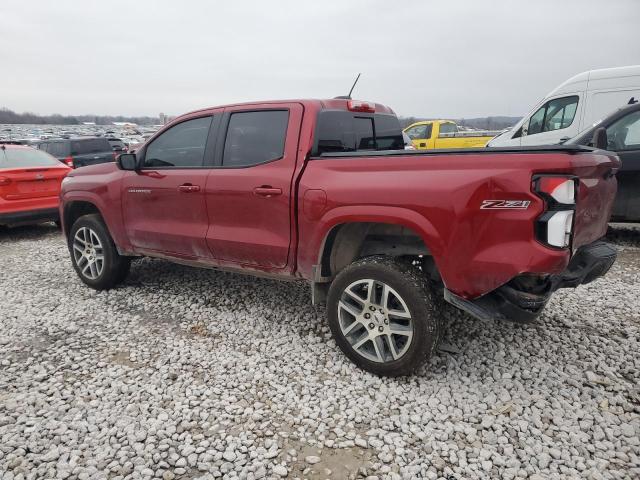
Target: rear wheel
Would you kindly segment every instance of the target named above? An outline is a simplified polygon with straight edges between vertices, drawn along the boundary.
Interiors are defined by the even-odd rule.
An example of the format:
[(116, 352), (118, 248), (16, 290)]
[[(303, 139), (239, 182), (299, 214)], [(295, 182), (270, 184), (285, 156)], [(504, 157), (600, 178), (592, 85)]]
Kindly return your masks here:
[(436, 349), (440, 332), (440, 313), (437, 300), (421, 271), (409, 263), (391, 257), (373, 256), (355, 262), (340, 272), (330, 287), (327, 305), (330, 328), (338, 346), (358, 366), (377, 375), (394, 376), (410, 374), (425, 362)]
[(96, 214), (81, 216), (72, 226), (68, 239), (72, 263), (77, 274), (84, 283), (97, 290), (109, 289), (123, 281), (128, 274), (130, 266), (130, 258), (119, 255), (112, 239), (100, 216)]

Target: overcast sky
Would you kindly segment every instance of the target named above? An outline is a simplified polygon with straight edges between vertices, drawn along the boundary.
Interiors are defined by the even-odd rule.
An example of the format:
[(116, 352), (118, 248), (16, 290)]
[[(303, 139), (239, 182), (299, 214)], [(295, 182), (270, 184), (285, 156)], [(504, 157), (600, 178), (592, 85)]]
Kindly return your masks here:
[(126, 0), (93, 1), (89, 0), (1, 0), (0, 5), (0, 107), (39, 113), (152, 115), (180, 113), (202, 107), (249, 100), (295, 98), (325, 98), (347, 93), (358, 71), (363, 73), (353, 97), (389, 104), (399, 115), (455, 118), (494, 115), (523, 115), (552, 88), (576, 73), (595, 68), (640, 64), (640, 0), (517, 1), (337, 0), (304, 1)]

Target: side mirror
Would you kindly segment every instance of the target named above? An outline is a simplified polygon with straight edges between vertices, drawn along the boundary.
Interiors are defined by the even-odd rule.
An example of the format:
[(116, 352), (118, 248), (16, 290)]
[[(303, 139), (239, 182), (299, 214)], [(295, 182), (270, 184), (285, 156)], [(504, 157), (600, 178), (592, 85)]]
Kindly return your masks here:
[(594, 132), (592, 140), (592, 144), (594, 148), (604, 150), (608, 149), (608, 141), (606, 129), (603, 127), (598, 127)]
[(138, 168), (138, 164), (137, 159), (135, 154), (131, 153), (125, 153), (118, 156), (116, 160), (117, 165), (119, 169), (127, 171), (136, 171)]

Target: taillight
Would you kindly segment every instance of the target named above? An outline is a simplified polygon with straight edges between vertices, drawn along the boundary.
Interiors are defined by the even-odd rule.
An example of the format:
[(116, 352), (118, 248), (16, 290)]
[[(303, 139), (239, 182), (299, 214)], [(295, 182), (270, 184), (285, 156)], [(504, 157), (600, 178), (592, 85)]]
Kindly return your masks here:
[(573, 230), (573, 223), (575, 210), (577, 189), (577, 178), (573, 176), (549, 175), (535, 175), (532, 180), (532, 190), (545, 201), (545, 211), (536, 221), (535, 229), (538, 240), (547, 245), (558, 248), (565, 248), (570, 247)]
[(7, 177), (0, 176), (0, 186), (6, 186), (10, 184), (11, 183), (11, 179)]
[(349, 111), (369, 113), (375, 113), (375, 104), (371, 102), (362, 101), (358, 100), (348, 100), (348, 109)]
[(67, 156), (63, 161), (66, 165), (72, 168), (74, 168), (73, 157), (71, 156)]

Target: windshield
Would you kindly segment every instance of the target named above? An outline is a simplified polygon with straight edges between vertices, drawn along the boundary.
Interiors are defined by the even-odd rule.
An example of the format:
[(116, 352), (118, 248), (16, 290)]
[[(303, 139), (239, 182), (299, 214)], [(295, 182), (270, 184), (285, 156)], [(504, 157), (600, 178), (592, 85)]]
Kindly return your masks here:
[(45, 167), (58, 166), (62, 165), (57, 159), (42, 151), (29, 148), (4, 148), (0, 147), (0, 169), (9, 168)]

